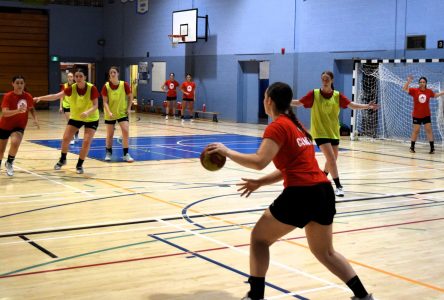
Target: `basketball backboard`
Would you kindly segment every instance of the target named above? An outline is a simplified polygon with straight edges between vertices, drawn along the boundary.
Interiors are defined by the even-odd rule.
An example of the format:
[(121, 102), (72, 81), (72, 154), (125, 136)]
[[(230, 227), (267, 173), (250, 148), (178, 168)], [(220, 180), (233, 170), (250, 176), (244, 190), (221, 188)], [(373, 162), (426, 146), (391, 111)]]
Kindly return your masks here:
[(190, 43), (197, 42), (198, 36), (197, 38), (198, 15), (198, 9), (191, 9), (189, 10), (173, 11), (172, 24), (172, 35), (178, 35), (185, 36), (184, 40), (178, 40), (178, 43)]

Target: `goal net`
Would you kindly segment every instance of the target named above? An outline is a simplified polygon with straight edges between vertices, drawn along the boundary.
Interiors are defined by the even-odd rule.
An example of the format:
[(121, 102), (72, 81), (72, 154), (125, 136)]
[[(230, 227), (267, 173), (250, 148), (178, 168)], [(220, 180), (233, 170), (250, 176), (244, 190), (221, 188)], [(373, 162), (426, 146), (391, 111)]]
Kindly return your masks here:
[[(413, 98), (406, 92), (402, 88), (410, 74), (414, 77), (410, 87), (418, 87), (418, 81), (421, 76), (426, 77), (428, 81), (427, 88), (432, 89), (435, 93), (441, 91), (444, 78), (444, 59), (423, 60), (370, 60), (356, 61), (353, 75), (354, 81), (353, 93), (355, 103), (366, 103), (373, 101), (379, 104), (379, 109), (375, 111), (369, 110), (355, 110), (352, 114), (352, 139), (366, 138), (398, 141), (411, 141), (412, 125)], [(444, 96), (439, 98), (431, 98), (430, 103), (432, 126), (435, 141), (443, 143), (444, 129)], [(427, 142), (423, 125), (417, 142)]]

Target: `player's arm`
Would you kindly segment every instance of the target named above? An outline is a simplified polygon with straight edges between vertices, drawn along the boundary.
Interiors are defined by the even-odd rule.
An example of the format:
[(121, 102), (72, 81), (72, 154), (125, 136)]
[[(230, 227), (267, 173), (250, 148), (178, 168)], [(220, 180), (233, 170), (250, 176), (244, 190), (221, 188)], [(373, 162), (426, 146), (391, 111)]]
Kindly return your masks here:
[(259, 148), (256, 153), (250, 154), (246, 154), (238, 152), (234, 150), (230, 149), (221, 143), (216, 143), (210, 144), (208, 149), (210, 154), (217, 152), (220, 154), (229, 158), (235, 162), (245, 167), (257, 170), (262, 170), (271, 162), (274, 157), (278, 152), (280, 147), (274, 140), (268, 138), (264, 138)]
[(62, 106), (63, 100), (63, 96), (61, 99), (60, 97), (59, 106), (59, 111), (60, 113), (63, 112), (63, 104)]
[(41, 101), (51, 101), (58, 100), (64, 97), (66, 92), (62, 91), (56, 94), (51, 94), (43, 96), (35, 97), (33, 98), (36, 103), (40, 102)]
[(291, 106), (295, 107), (299, 107), (303, 106), (303, 103), (299, 100), (301, 99), (293, 99), (291, 102)]
[(372, 101), (367, 104), (361, 104), (353, 102), (350, 102), (347, 107), (356, 110), (371, 109), (375, 110), (379, 108), (379, 105), (377, 104), (373, 101)]
[(103, 104), (104, 109), (111, 118), (113, 115), (109, 107), (109, 101), (108, 97), (102, 94)]
[(434, 94), (434, 98), (437, 98), (443, 95), (444, 95), (444, 91), (442, 91)]
[(34, 107), (31, 107), (33, 108), (29, 108), (31, 109), (29, 110), (33, 119), (35, 127), (36, 126), (39, 130), (40, 128), (39, 123), (37, 118), (36, 111)]
[(90, 100), (93, 102), (93, 106), (89, 109), (81, 113), (81, 117), (84, 118), (88, 117), (88, 116), (96, 110), (98, 109), (98, 98), (94, 98), (96, 99)]
[(131, 109), (133, 102), (133, 98), (134, 100), (133, 95), (131, 91), (127, 96), (128, 103), (127, 106), (127, 114), (129, 117), (131, 110)]
[(407, 92), (409, 92), (409, 86), (413, 80), (413, 76), (411, 75), (409, 75), (406, 82), (403, 87), (403, 90)]
[(2, 110), (2, 116), (5, 117), (9, 117), (13, 116), (17, 114), (24, 113), (27, 111), (26, 107), (20, 107), (14, 110), (9, 110), (9, 108), (7, 107), (3, 107)]
[(272, 184), (281, 181), (283, 178), (281, 171), (277, 169), (277, 170), (258, 179), (254, 179), (242, 178), (243, 182), (235, 184), (239, 187), (237, 191), (241, 192), (241, 197), (245, 195), (245, 197), (249, 197), (249, 195), (260, 187), (266, 185)]
[(167, 90), (167, 87), (165, 83), (161, 86), (161, 89), (165, 92), (167, 92), (168, 88)]

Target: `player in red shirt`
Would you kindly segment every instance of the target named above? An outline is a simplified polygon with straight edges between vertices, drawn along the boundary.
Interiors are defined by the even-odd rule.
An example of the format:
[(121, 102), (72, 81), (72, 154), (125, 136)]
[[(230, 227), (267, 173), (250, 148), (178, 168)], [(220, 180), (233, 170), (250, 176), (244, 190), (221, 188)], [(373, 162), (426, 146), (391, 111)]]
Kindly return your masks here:
[(2, 115), (0, 119), (0, 167), (9, 138), (11, 140), (7, 161), (5, 162), (6, 172), (9, 177), (14, 175), (13, 163), (21, 143), (28, 120), (28, 112), (31, 112), (32, 117), (34, 120), (35, 124), (39, 129), (38, 121), (35, 112), (33, 97), (28, 93), (24, 91), (25, 87), (25, 80), (23, 76), (19, 75), (13, 77), (12, 82), (13, 90), (5, 94), (2, 101), (1, 106)]
[(439, 93), (436, 93), (430, 89), (427, 88), (427, 78), (422, 76), (419, 80), (419, 88), (409, 88), (410, 83), (414, 80), (412, 76), (408, 76), (407, 81), (403, 86), (403, 90), (409, 93), (413, 98), (413, 109), (412, 113), (413, 121), (413, 129), (411, 137), (411, 143), (410, 152), (415, 153), (415, 145), (418, 135), (420, 131), (421, 124), (424, 124), (424, 128), (428, 139), (430, 144), (430, 154), (433, 154), (435, 150), (434, 145), (434, 141), (432, 128), (431, 123), (430, 98), (436, 98), (444, 95), (444, 91)]
[(243, 182), (238, 184), (241, 195), (247, 197), (261, 186), (275, 183), (283, 180), (284, 190), (263, 214), (255, 226), (251, 234), (250, 259), (250, 290), (244, 300), (255, 300), (264, 299), (265, 277), (269, 264), (269, 247), (280, 238), (289, 233), (297, 227), (304, 228), (310, 249), (317, 259), (333, 273), (348, 285), (355, 295), (353, 299), (374, 299), (367, 292), (349, 262), (340, 254), (334, 250), (332, 242), (332, 225), (335, 212), (335, 195), (333, 189), (326, 176), (319, 167), (315, 157), (315, 151), (311, 140), (311, 136), (303, 127), (294, 114), (290, 105), (293, 95), (291, 88), (286, 83), (276, 82), (269, 86), (265, 93), (264, 100), (265, 113), (273, 120), (265, 129), (262, 142), (256, 153), (252, 154), (243, 154), (228, 148), (221, 143), (209, 144), (209, 153), (218, 153), (245, 167), (260, 170), (264, 168), (272, 161), (276, 167), (275, 171), (258, 179), (250, 179), (242, 178)]
[(170, 110), (172, 110), (173, 116), (176, 117), (176, 108), (177, 92), (176, 90), (179, 85), (179, 84), (175, 79), (175, 74), (170, 72), (169, 79), (170, 80), (166, 80), (164, 84), (162, 85), (161, 89), (165, 91), (167, 95), (166, 100), (167, 101), (166, 114), (165, 119), (167, 120), (168, 119)]
[(180, 88), (183, 94), (183, 102), (181, 114), (182, 115), (182, 119), (184, 119), (185, 114), (185, 110), (188, 106), (188, 108), (191, 115), (190, 118), (192, 121), (193, 115), (193, 111), (194, 107), (195, 97), (196, 83), (192, 82), (192, 78), (191, 74), (186, 74), (186, 81), (182, 83), (181, 87)]

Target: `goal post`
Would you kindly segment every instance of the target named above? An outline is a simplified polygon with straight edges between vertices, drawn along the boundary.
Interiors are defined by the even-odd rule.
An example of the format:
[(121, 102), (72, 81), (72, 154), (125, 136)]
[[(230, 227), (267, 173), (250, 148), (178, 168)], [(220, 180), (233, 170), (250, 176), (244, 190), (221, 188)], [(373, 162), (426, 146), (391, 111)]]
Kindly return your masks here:
[[(411, 96), (402, 89), (409, 75), (413, 75), (413, 81), (409, 87), (418, 87), (418, 79), (423, 76), (428, 80), (427, 87), (435, 92), (439, 92), (444, 83), (444, 59), (375, 59), (371, 60), (354, 60), (352, 101), (365, 104), (374, 101), (379, 104), (379, 109), (375, 111), (371, 110), (356, 110), (351, 112), (351, 140), (357, 140), (362, 138), (374, 140), (389, 140), (406, 142), (410, 140), (412, 129), (412, 120), (413, 100)], [(444, 131), (444, 96), (437, 99), (431, 98), (430, 103), (433, 135), (436, 142), (443, 143)], [(427, 141), (423, 125), (417, 142), (423, 142)]]

